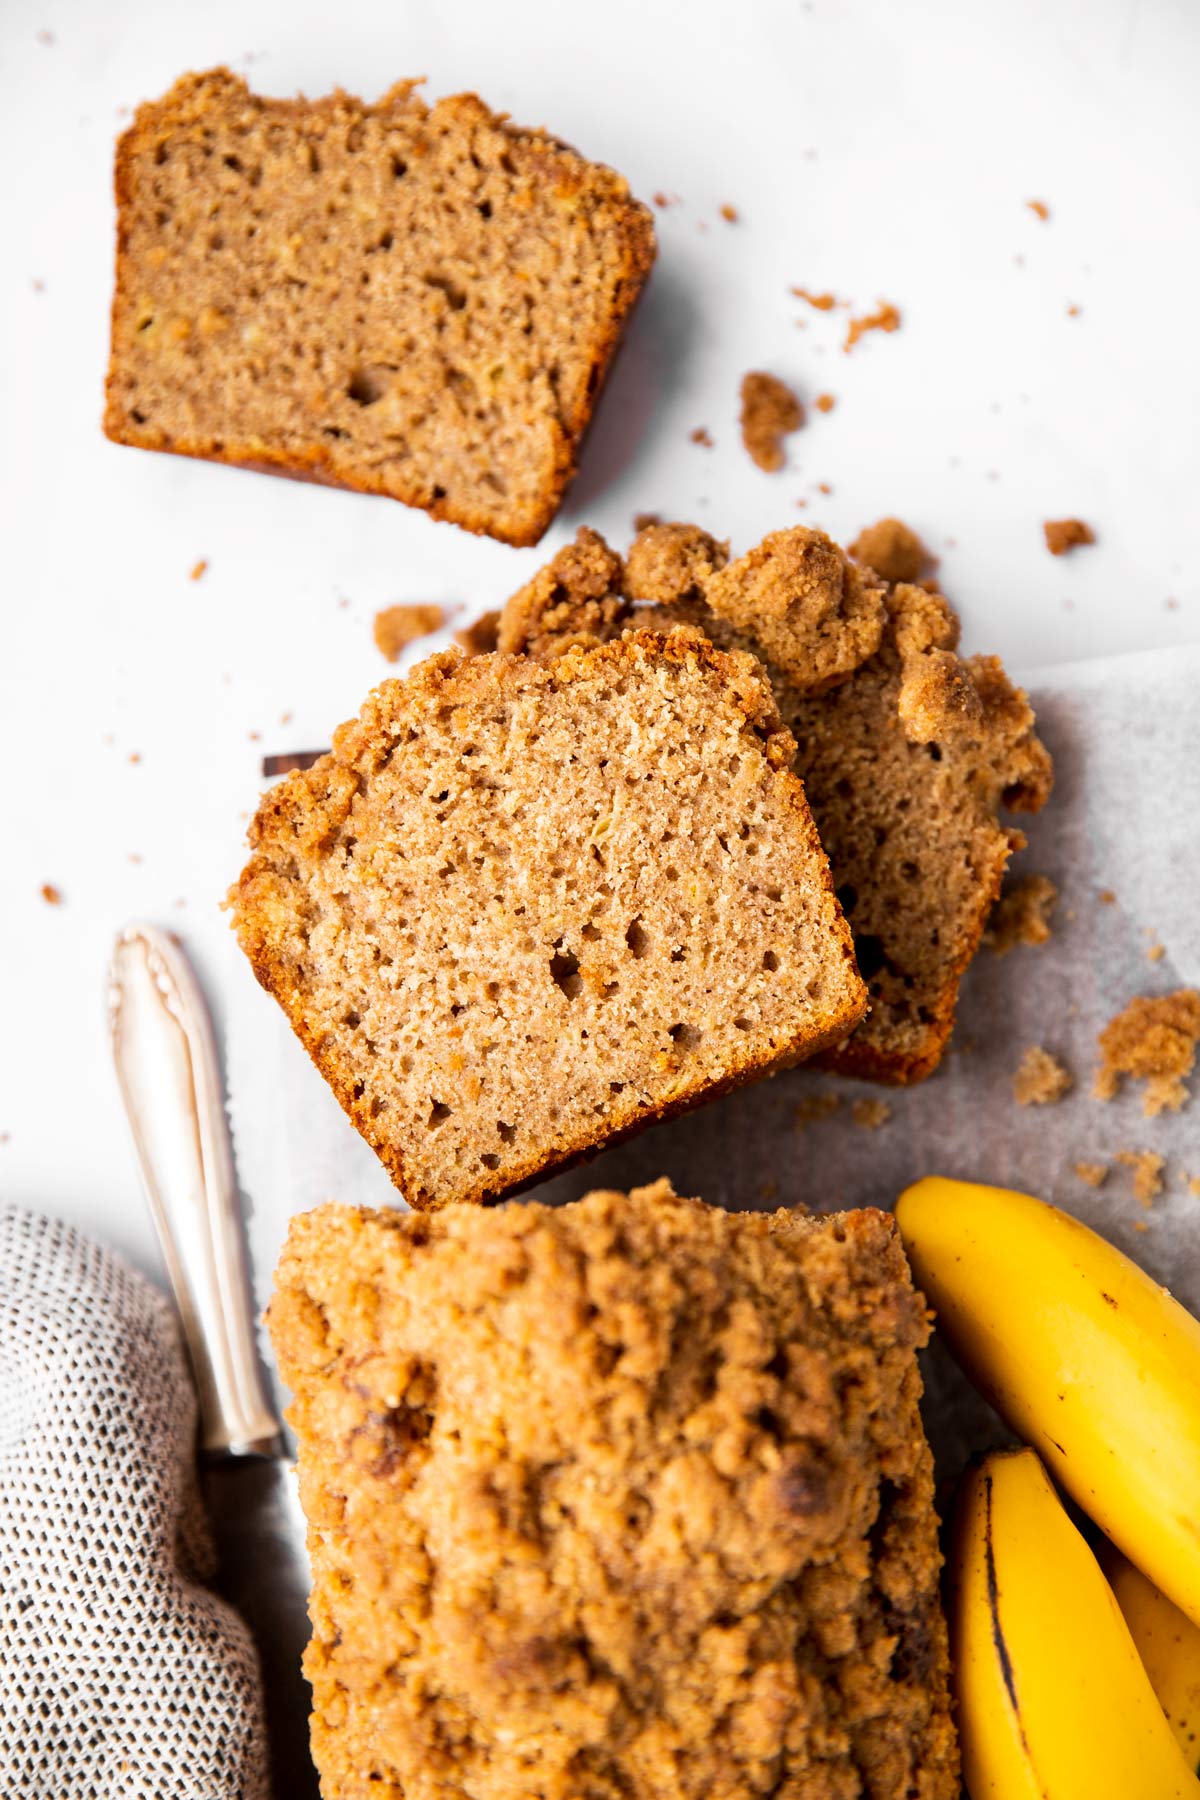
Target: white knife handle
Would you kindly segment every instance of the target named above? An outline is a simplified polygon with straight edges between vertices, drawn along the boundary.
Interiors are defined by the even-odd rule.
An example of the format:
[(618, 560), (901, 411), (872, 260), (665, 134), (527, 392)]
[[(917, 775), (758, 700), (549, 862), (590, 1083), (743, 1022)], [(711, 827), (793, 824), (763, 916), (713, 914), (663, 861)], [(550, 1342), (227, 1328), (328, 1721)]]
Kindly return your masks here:
[(240, 1208), (211, 1019), (192, 966), (174, 939), (152, 926), (137, 924), (123, 929), (114, 947), (109, 1002), (112, 1048), (120, 1090), (132, 1131), (143, 1184), (181, 1319), (198, 1392), (202, 1449), (215, 1454), (280, 1454), (281, 1426), (267, 1399), (254, 1334)]

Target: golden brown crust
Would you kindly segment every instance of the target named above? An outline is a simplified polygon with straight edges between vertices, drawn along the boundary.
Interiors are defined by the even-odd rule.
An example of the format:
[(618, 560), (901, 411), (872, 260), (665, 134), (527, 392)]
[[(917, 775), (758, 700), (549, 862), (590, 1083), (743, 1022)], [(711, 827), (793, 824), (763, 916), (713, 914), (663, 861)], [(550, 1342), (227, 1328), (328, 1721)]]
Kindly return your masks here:
[(428, 1219), (328, 1206), (293, 1220), (268, 1318), (296, 1432), (314, 1578), (306, 1673), (313, 1686), (313, 1749), (327, 1800), (486, 1794), (490, 1800), (746, 1800), (746, 1796), (875, 1794), (954, 1800), (959, 1769), (949, 1703), (931, 1461), (920, 1426), (917, 1350), (929, 1333), (891, 1218), (872, 1210), (825, 1218), (726, 1212), (676, 1198), (662, 1181), (629, 1195), (599, 1192), (563, 1209), (530, 1204), (485, 1214), (457, 1206)]
[[(462, 659), (452, 651), (428, 660), (403, 683), (386, 682), (369, 698), (360, 716), (335, 732), (332, 752), (308, 770), (294, 772), (265, 796), (250, 829), (251, 859), (229, 898), (239, 939), (260, 984), (275, 997), (340, 1103), (413, 1206), (432, 1209), (452, 1201), (486, 1202), (503, 1197), (624, 1137), (800, 1059), (842, 1038), (862, 1015), (866, 994), (854, 968), (852, 941), (836, 901), (826, 860), (801, 785), (789, 769), (795, 749), (757, 662), (741, 653), (722, 651), (698, 634), (635, 631), (599, 648), (574, 647), (548, 665), (503, 656)], [(438, 1183), (409, 1162), (398, 1138), (403, 1101), (357, 1062), (357, 1014), (371, 1002), (341, 990), (341, 1008), (354, 1007), (356, 1024), (345, 1033), (314, 1000), (303, 872), (322, 863), (353, 826), (355, 845), (361, 828), (351, 810), (367, 804), (372, 780), (430, 716), (469, 715), (473, 695), (491, 703), (547, 690), (618, 691), (625, 680), (647, 683), (657, 669), (680, 671), (681, 680), (739, 716), (766, 765), (762, 778), (786, 855), (787, 879), (805, 883), (805, 916), (821, 922), (813, 966), (774, 978), (783, 1009), (768, 1030), (730, 1019), (704, 1025), (719, 1051), (656, 1063), (662, 1075), (647, 1087), (614, 1068), (615, 1088), (590, 1114), (587, 1126), (566, 1123), (488, 1156)], [(817, 972), (824, 984), (820, 1001), (805, 999), (805, 985)], [(368, 835), (354, 868), (370, 870), (374, 844)], [(517, 861), (531, 850), (524, 833), (510, 846)], [(337, 890), (327, 904), (342, 909), (351, 902)], [(588, 959), (575, 956), (578, 977), (588, 977)], [(578, 870), (580, 884), (596, 878), (587, 865)], [(432, 1020), (431, 1030), (444, 1035), (448, 1021)], [(745, 822), (733, 816), (727, 829), (736, 833)], [(713, 980), (727, 950), (718, 948)], [(595, 978), (606, 986), (613, 971)]]
[[(519, 546), (536, 544), (550, 524), (576, 469), (581, 443), (628, 318), (647, 280), (656, 252), (652, 214), (631, 196), (623, 179), (602, 165), (589, 163), (544, 133), (516, 128), (470, 93), (452, 96), (427, 109), (416, 95), (414, 82), (400, 82), (374, 107), (339, 91), (319, 101), (262, 99), (226, 68), (183, 77), (160, 101), (143, 104), (118, 142), (114, 173), (117, 225), (111, 356), (106, 385), (105, 432), (114, 442), (219, 462), (318, 484), (394, 498), (475, 532)], [(378, 468), (345, 451), (340, 440), (316, 434), (306, 443), (271, 444), (260, 435), (246, 442), (232, 413), (218, 435), (166, 429), (139, 417), (126, 392), (125, 369), (134, 335), (131, 316), (138, 303), (138, 275), (131, 249), (132, 217), (138, 197), (138, 174), (176, 124), (193, 134), (231, 106), (296, 127), (321, 121), (353, 129), (360, 121), (415, 117), (428, 123), (503, 134), (513, 181), (526, 197), (552, 191), (563, 204), (564, 230), (576, 229), (572, 221), (587, 215), (615, 252), (616, 268), (604, 318), (587, 345), (561, 344), (560, 355), (584, 356), (587, 364), (569, 390), (556, 394), (557, 418), (542, 419), (544, 464), (539, 491), (525, 503), (472, 497), (465, 484), (457, 495), (416, 470), (413, 454)]]

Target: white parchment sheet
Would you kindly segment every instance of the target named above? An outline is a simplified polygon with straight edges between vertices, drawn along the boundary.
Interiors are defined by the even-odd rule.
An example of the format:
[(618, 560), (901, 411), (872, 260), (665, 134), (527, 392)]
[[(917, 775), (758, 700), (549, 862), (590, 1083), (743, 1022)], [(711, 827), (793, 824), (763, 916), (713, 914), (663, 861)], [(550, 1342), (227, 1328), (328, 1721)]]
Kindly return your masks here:
[[(538, 1188), (537, 1197), (561, 1202), (597, 1186), (626, 1187), (668, 1175), (678, 1190), (736, 1209), (805, 1203), (816, 1210), (891, 1204), (906, 1183), (935, 1172), (1026, 1189), (1091, 1222), (1200, 1312), (1200, 1196), (1190, 1193), (1185, 1176), (1200, 1176), (1200, 1071), (1189, 1109), (1147, 1120), (1135, 1085), (1109, 1105), (1091, 1098), (1098, 1031), (1132, 997), (1200, 982), (1200, 649), (1103, 659), (1029, 672), (1025, 678), (1058, 774), (1054, 795), (1041, 817), (1021, 822), (1031, 840), (1012, 871), (1046, 873), (1060, 889), (1051, 942), (998, 955), (983, 949), (965, 980), (952, 1047), (938, 1073), (916, 1089), (891, 1091), (797, 1069), (734, 1094), (694, 1114), (659, 1127)], [(228, 1000), (228, 1072), (239, 1174), (247, 1199), (257, 1296), (264, 1306), (289, 1216), (331, 1197), (357, 1204), (395, 1204), (397, 1197), (380, 1165), (350, 1126), (273, 1004), (247, 971)], [(927, 1357), (928, 1425), (947, 1466), (994, 1427), (936, 1350)], [(1027, 1046), (1044, 1044), (1072, 1070), (1076, 1086), (1057, 1106), (1020, 1107), (1012, 1096), (1012, 1076)], [(1075, 1162), (1110, 1162), (1116, 1151), (1142, 1149), (1166, 1156), (1167, 1189), (1148, 1211), (1133, 1198), (1131, 1170), (1117, 1165), (1097, 1190), (1073, 1174)], [(794, 1119), (800, 1100), (819, 1091), (841, 1094), (840, 1108), (798, 1132)], [(853, 1123), (849, 1106), (860, 1097), (886, 1098), (892, 1117), (877, 1131)], [(1159, 961), (1146, 954), (1155, 942), (1165, 946)]]

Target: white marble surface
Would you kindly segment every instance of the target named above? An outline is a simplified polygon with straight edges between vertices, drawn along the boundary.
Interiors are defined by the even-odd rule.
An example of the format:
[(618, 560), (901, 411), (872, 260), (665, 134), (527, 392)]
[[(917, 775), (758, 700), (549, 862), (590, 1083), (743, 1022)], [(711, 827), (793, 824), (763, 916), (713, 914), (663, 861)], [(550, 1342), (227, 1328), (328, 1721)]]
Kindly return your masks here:
[[(803, 517), (845, 536), (886, 510), (910, 518), (937, 548), (971, 648), (996, 649), (1018, 668), (1200, 642), (1194, 530), (1200, 366), (1193, 315), (1200, 251), (1197, 109), (1200, 14), (1184, 0), (1018, 0), (985, 10), (939, 0), (663, 5), (405, 4), (400, 0), (210, 0), (203, 8), (139, 0), (7, 0), (0, 14), (6, 226), (0, 269), (0, 593), (0, 714), (7, 749), (0, 913), (0, 1192), (72, 1218), (156, 1268), (107, 1061), (102, 1002), (107, 949), (123, 921), (147, 916), (182, 932), (222, 1013), (250, 982), (218, 910), (258, 789), (261, 751), (321, 744), (385, 670), (369, 639), (372, 612), (395, 599), (438, 599), (470, 613), (501, 598), (584, 519), (623, 538), (637, 509), (697, 516), (744, 548), (767, 530)], [(426, 73), (433, 95), (471, 86), (522, 121), (538, 122), (625, 171), (639, 194), (679, 197), (658, 216), (662, 254), (565, 511), (540, 552), (512, 552), (391, 504), (111, 447), (99, 433), (112, 253), (111, 150), (129, 107), (189, 68), (224, 60), (272, 94), (342, 85), (373, 96), (400, 76)], [(736, 384), (755, 365), (839, 402), (793, 441), (787, 472), (767, 478), (736, 445)], [(842, 355), (843, 319), (814, 313), (788, 293), (792, 283), (901, 307), (903, 329)], [(1095, 523), (1098, 547), (1058, 561), (1041, 546), (1041, 520), (1070, 513)], [(296, 1052), (298, 1114), (309, 1093)], [(688, 441), (705, 424), (716, 448)]]

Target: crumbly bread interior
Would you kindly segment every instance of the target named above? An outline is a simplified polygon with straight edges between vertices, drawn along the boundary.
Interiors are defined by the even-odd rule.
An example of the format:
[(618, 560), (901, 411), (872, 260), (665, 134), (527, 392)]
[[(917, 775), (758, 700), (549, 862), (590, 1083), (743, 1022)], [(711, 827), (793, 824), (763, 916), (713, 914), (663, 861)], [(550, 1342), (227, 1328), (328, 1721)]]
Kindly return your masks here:
[(326, 1800), (741, 1800), (757, 1797), (958, 1796), (958, 1759), (950, 1711), (930, 1454), (920, 1426), (917, 1350), (929, 1333), (891, 1218), (871, 1210), (824, 1218), (727, 1212), (675, 1198), (664, 1182), (628, 1195), (600, 1191), (569, 1207), (451, 1208), (430, 1219), (329, 1206), (293, 1220), (268, 1318), (295, 1425), (313, 1571), (313, 1634), (304, 1669), (313, 1686), (312, 1745)]
[(416, 1208), (499, 1197), (631, 1130), (838, 1041), (861, 1016), (866, 996), (802, 789), (790, 771), (793, 750), (758, 664), (693, 635), (640, 633), (547, 663), (503, 656), (432, 658), (404, 682), (386, 682), (336, 735), (333, 753), (266, 795), (251, 830), (252, 857), (230, 899), (240, 940), (262, 982), (277, 998), (345, 1108)]
[[(1012, 850), (1024, 839), (1000, 820), (1001, 809), (1037, 811), (1048, 796), (1053, 772), (1026, 700), (994, 657), (957, 655), (958, 619), (943, 596), (912, 584), (884, 585), (871, 571), (858, 569), (821, 534), (801, 528), (773, 534), (757, 550), (725, 567), (723, 547), (695, 526), (657, 525), (644, 532), (613, 576), (614, 603), (590, 593), (591, 630), (611, 638), (634, 624), (698, 629), (718, 644), (758, 654), (769, 675), (781, 716), (797, 742), (794, 770), (802, 779), (854, 937), (859, 968), (871, 991), (871, 1011), (850, 1037), (820, 1058), (839, 1072), (898, 1084), (919, 1080), (936, 1068), (952, 1029), (959, 982), (978, 945)], [(549, 567), (557, 571), (556, 606), (563, 617), (572, 611), (571, 563), (563, 552)], [(543, 608), (529, 647), (548, 655), (553, 620)], [(514, 650), (523, 642), (516, 607), (500, 624)], [(636, 577), (642, 568), (651, 574), (647, 606)], [(668, 597), (671, 568), (678, 571), (677, 598)]]
[(105, 430), (118, 441), (278, 470), (396, 498), (513, 543), (535, 543), (555, 513), (623, 323), (654, 261), (653, 221), (619, 176), (540, 133), (516, 129), (469, 94), (425, 106), (411, 83), (401, 83), (373, 107), (340, 92), (316, 102), (263, 100), (226, 69), (182, 78), (163, 99), (140, 107), (117, 152), (118, 259)]

